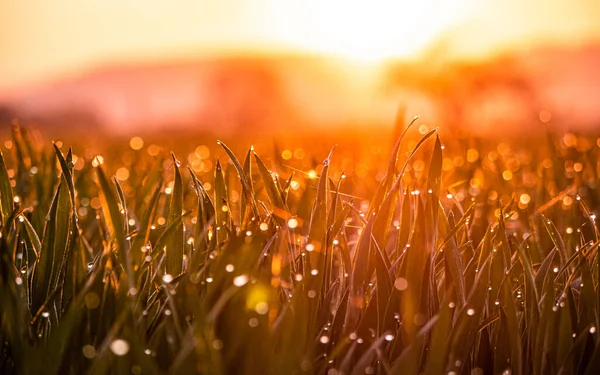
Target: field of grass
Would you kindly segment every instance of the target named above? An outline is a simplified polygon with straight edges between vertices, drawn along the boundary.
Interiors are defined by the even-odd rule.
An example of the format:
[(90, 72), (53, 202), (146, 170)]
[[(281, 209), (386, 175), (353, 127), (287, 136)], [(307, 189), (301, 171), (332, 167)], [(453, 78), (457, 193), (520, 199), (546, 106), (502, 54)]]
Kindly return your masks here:
[(600, 372), (600, 281), (599, 230), (595, 217), (600, 213), (600, 138), (573, 134), (550, 135), (542, 142), (522, 142), (520, 146), (492, 140), (456, 140), (416, 123), (394, 141), (365, 148), (276, 148), (264, 153), (247, 145), (198, 142), (194, 151), (179, 154), (137, 138), (95, 154), (77, 143), (71, 145), (41, 140), (29, 129), (15, 127), (0, 156), (0, 374), (440, 374), (596, 374)]

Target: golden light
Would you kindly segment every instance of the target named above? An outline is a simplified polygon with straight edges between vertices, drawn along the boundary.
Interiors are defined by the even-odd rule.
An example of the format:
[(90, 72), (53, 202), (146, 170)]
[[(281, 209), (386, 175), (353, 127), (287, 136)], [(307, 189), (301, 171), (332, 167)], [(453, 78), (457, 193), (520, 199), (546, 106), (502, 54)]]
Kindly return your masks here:
[(288, 227), (291, 229), (295, 229), (298, 225), (299, 224), (297, 219), (293, 218), (292, 218), (288, 220)]
[[(278, 24), (276, 31), (283, 42), (314, 52), (338, 55), (360, 61), (380, 61), (388, 58), (409, 56), (423, 49), (447, 29), (464, 20), (469, 16), (473, 8), (472, 0), (463, 0), (452, 2), (437, 0), (405, 1), (391, 0), (358, 1), (354, 0), (308, 0), (298, 9), (299, 17), (286, 19)], [(284, 4), (278, 10), (283, 12)]]
[[(596, 42), (600, 35), (597, 19), (598, 0), (535, 2), (491, 0), (418, 0), (361, 0), (232, 0), (122, 1), (116, 0), (94, 1), (57, 0), (53, 1), (0, 1), (0, 45), (4, 54), (0, 60), (0, 92), (27, 84), (63, 77), (67, 73), (84, 72), (103, 63), (120, 62), (134, 63), (169, 56), (175, 59), (197, 58), (199, 50), (203, 56), (237, 53), (284, 52), (326, 53), (372, 61), (392, 57), (408, 57), (438, 40), (447, 41), (451, 51), (467, 57), (495, 55), (499, 49), (529, 47), (533, 44), (545, 45), (553, 40), (568, 44), (583, 45)], [(549, 121), (554, 115), (546, 110), (540, 114), (540, 121)]]
[(126, 181), (129, 177), (130, 174), (128, 169), (124, 167), (120, 167), (116, 172), (116, 178), (121, 181)]
[(523, 203), (521, 204), (526, 205), (530, 203), (531, 199), (531, 198), (528, 194), (524, 193), (520, 196), (520, 203)]
[(134, 150), (139, 150), (143, 147), (144, 143), (143, 139), (140, 137), (136, 136), (130, 139), (130, 147)]

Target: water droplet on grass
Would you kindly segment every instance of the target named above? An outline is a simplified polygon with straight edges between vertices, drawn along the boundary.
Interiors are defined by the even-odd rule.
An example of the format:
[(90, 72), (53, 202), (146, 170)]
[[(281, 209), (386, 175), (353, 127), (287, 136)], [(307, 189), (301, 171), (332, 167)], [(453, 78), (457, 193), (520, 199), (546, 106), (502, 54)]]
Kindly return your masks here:
[(394, 283), (394, 286), (397, 290), (402, 291), (408, 288), (408, 284), (407, 280), (401, 277), (399, 278), (397, 278)]
[(93, 359), (96, 355), (96, 351), (93, 345), (85, 345), (84, 347), (83, 345), (82, 351), (84, 356), (89, 359)]
[(244, 274), (245, 275), (241, 275), (234, 278), (233, 281), (234, 285), (240, 287), (246, 284), (249, 280), (248, 276)]
[(113, 353), (118, 356), (122, 356), (127, 354), (129, 351), (130, 347), (128, 342), (122, 339), (115, 339), (117, 340), (113, 340), (110, 344), (110, 348)]

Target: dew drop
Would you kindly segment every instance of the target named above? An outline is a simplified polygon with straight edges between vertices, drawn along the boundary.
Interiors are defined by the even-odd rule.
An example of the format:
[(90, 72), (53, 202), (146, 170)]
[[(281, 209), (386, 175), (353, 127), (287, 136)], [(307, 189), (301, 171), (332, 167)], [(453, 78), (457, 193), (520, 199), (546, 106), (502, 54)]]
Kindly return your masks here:
[(220, 340), (217, 339), (213, 341), (212, 345), (215, 350), (221, 350), (223, 347), (223, 342)]
[(258, 302), (255, 307), (255, 310), (258, 314), (263, 315), (267, 313), (268, 311), (268, 305), (266, 302), (262, 301), (260, 302)]
[(110, 344), (110, 348), (113, 353), (118, 356), (122, 356), (127, 354), (129, 351), (130, 347), (128, 342), (122, 339), (115, 339), (117, 340), (113, 340)]
[(394, 283), (394, 286), (397, 290), (402, 291), (406, 290), (408, 286), (408, 283), (406, 279), (401, 277), (399, 278), (397, 278)]
[(234, 278), (233, 281), (234, 285), (240, 287), (246, 284), (249, 280), (248, 276), (244, 274), (245, 275), (241, 275)]
[(96, 351), (93, 345), (85, 345), (84, 347), (83, 345), (82, 351), (84, 356), (89, 359), (93, 359), (96, 355)]
[(290, 229), (295, 229), (298, 225), (299, 224), (297, 219), (293, 218), (292, 218), (288, 220), (287, 224)]

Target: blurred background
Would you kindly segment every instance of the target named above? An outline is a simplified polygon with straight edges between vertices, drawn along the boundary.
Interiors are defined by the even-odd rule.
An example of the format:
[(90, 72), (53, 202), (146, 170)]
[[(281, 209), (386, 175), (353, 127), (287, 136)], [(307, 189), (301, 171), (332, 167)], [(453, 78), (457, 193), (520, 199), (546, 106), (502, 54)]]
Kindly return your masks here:
[(462, 129), (475, 134), (537, 132), (541, 129), (584, 131), (600, 130), (600, 0), (458, 0), (380, 1), (326, 0), (8, 0), (0, 2), (0, 125), (5, 126), (15, 119), (51, 131), (97, 131), (124, 135), (168, 130), (270, 133), (391, 128), (398, 106), (405, 108), (408, 118), (419, 114), (425, 123), (448, 129)]

